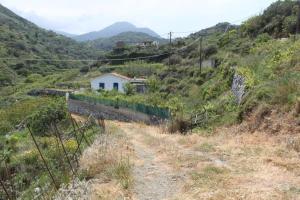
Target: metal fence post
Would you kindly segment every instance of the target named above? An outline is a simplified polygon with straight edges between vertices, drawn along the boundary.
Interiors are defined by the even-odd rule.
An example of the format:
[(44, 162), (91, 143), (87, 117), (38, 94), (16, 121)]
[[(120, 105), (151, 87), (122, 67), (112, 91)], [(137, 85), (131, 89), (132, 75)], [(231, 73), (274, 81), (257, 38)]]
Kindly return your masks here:
[(48, 171), (50, 178), (51, 178), (56, 190), (60, 189), (59, 188), (55, 181), (54, 177), (51, 172), (45, 159), (44, 158), (44, 157), (40, 149), (34, 136), (29, 126), (27, 124), (27, 127), (33, 140), (36, 147), (42, 159), (47, 171)]

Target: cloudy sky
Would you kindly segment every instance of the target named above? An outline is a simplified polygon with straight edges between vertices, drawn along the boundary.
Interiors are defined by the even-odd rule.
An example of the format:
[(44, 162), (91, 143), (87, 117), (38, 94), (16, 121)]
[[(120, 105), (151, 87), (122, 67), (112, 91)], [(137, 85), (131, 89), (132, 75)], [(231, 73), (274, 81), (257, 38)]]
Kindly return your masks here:
[(148, 27), (162, 35), (170, 31), (181, 32), (187, 32), (197, 30), (211, 26), (217, 23), (226, 21), (237, 24), (254, 15), (260, 13), (269, 5), (277, 0), (0, 0), (0, 3), (25, 18), (44, 28), (78, 34), (99, 30), (117, 21), (128, 21), (140, 27)]

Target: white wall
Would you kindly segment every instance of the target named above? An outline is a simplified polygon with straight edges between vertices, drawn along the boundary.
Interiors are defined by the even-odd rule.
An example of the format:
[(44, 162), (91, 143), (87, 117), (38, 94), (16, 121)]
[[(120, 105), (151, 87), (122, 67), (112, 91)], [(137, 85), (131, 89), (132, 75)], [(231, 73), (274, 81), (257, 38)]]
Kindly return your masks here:
[(94, 91), (95, 90), (101, 89), (99, 87), (99, 83), (104, 83), (105, 85), (105, 90), (113, 90), (113, 85), (114, 83), (118, 83), (119, 87), (119, 92), (125, 93), (124, 92), (124, 88), (125, 84), (129, 82), (129, 80), (121, 78), (122, 77), (115, 76), (111, 74), (107, 74), (99, 77), (92, 80), (91, 81), (91, 87)]

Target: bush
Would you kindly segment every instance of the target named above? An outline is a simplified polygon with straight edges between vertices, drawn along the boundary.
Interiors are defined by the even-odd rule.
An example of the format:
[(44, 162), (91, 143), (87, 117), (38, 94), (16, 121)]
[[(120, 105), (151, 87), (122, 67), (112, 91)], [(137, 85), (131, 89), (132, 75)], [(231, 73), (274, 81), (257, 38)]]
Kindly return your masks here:
[(31, 115), (27, 118), (28, 122), (28, 124), (34, 134), (42, 136), (46, 136), (51, 124), (56, 123), (64, 119), (66, 119), (67, 113), (65, 104), (61, 101), (55, 102), (56, 103), (53, 102), (48, 105), (46, 105), (37, 110)]
[(154, 77), (150, 77), (147, 81), (147, 87), (149, 88), (147, 88), (150, 93), (153, 93), (158, 91), (159, 89), (159, 84), (158, 80)]
[(39, 80), (42, 76), (39, 74), (32, 74), (30, 75), (26, 78), (25, 83), (33, 83)]
[(135, 86), (130, 83), (126, 83), (124, 86), (124, 88), (125, 94), (129, 96), (134, 94), (136, 90)]
[(6, 121), (0, 121), (0, 135), (4, 135), (8, 133), (12, 128), (11, 124), (9, 123), (11, 122), (4, 120)]
[(90, 71), (90, 67), (89, 66), (85, 66), (81, 68), (80, 71), (82, 73), (86, 73)]
[(178, 65), (182, 63), (182, 57), (180, 55), (174, 54), (169, 58), (171, 59), (168, 59), (168, 58), (164, 60), (164, 63), (167, 64), (174, 65)]
[(174, 119), (176, 120), (173, 120), (169, 123), (168, 128), (168, 132), (171, 133), (177, 133), (186, 134), (191, 127), (191, 125), (190, 121), (185, 119), (181, 117), (177, 117), (177, 118)]
[(207, 58), (214, 54), (216, 54), (218, 51), (217, 46), (213, 45), (209, 45), (211, 46), (206, 47), (203, 52), (204, 53), (204, 57)]

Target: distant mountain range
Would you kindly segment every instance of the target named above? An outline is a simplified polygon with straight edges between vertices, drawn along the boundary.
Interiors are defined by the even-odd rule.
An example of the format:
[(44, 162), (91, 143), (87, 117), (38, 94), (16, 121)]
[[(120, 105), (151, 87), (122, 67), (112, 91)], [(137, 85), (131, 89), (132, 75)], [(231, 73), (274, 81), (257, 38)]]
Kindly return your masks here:
[(72, 37), (74, 39), (81, 42), (88, 41), (96, 40), (102, 38), (108, 38), (119, 35), (120, 34), (126, 32), (136, 32), (148, 34), (148, 35), (156, 38), (160, 38), (160, 36), (152, 30), (148, 28), (139, 28), (132, 24), (128, 22), (117, 22), (99, 31), (96, 31)]
[(56, 32), (56, 33), (67, 37), (72, 38), (78, 36), (75, 34), (73, 34), (62, 31), (55, 31), (57, 30), (53, 31)]

